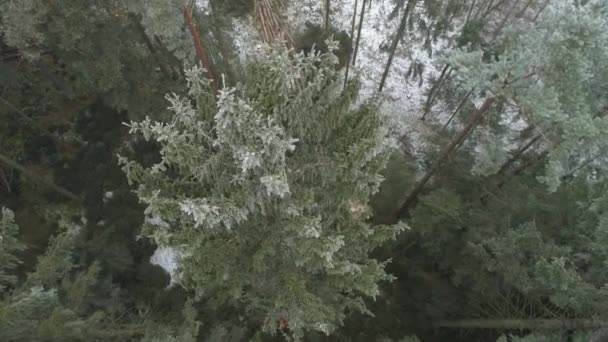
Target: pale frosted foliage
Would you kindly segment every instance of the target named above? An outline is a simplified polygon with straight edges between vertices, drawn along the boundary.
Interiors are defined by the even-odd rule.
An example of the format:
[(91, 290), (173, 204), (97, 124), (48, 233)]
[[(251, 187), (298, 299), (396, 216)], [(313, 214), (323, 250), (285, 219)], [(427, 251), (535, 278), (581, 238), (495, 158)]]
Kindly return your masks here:
[(455, 50), (447, 59), (456, 69), (458, 77), (469, 87), (484, 91), (486, 95), (513, 102), (520, 110), (528, 124), (543, 136), (541, 147), (549, 152), (546, 175), (540, 178), (553, 190), (560, 184), (560, 178), (595, 156), (608, 152), (608, 137), (605, 133), (608, 126), (606, 87), (608, 80), (608, 3), (604, 1), (590, 1), (584, 6), (576, 5), (576, 1), (552, 1), (535, 24), (521, 24), (506, 31), (500, 47), (505, 49), (499, 59), (488, 62), (482, 62), (480, 51)]
[(475, 175), (488, 175), (496, 173), (500, 168), (508, 159), (507, 150), (505, 145), (502, 141), (501, 137), (493, 133), (485, 133), (479, 140), (479, 144), (475, 153), (475, 162), (471, 171)]
[(0, 28), (8, 45), (18, 48), (26, 57), (33, 59), (39, 57), (41, 47), (44, 41), (44, 35), (40, 30), (39, 26), (43, 21), (48, 11), (48, 6), (45, 1), (29, 0), (7, 0), (0, 3), (0, 13), (1, 17), (0, 24)]
[(360, 211), (352, 211), (352, 202), (364, 207), (383, 179), (378, 173), (384, 168), (389, 151), (385, 139), (384, 119), (374, 102), (351, 109), (358, 87), (353, 82), (343, 94), (334, 54), (291, 55), (284, 48), (274, 47), (265, 50), (249, 67), (245, 83), (222, 90), (214, 103), (209, 96), (208, 82), (202, 78), (203, 70), (199, 67), (186, 71), (189, 86), (188, 97), (168, 96), (173, 119), (164, 123), (147, 120), (129, 123), (130, 130), (159, 143), (161, 162), (148, 168), (121, 156), (120, 161), (130, 181), (138, 186), (137, 195), (146, 205), (146, 219), (142, 231), (161, 245), (180, 250), (179, 283), (196, 291), (198, 297), (213, 296), (214, 302), (233, 305), (246, 312), (249, 320), (270, 333), (276, 332), (279, 316), (287, 320), (290, 334), (297, 339), (307, 330), (333, 331), (344, 320), (346, 308), (367, 312), (361, 297), (378, 295), (378, 281), (390, 279), (384, 270), (384, 264), (368, 257), (368, 253), (384, 241), (395, 236), (402, 226), (369, 227)]
[(191, 60), (194, 56), (194, 49), (191, 38), (188, 30), (184, 29), (185, 25), (182, 14), (181, 5), (182, 1), (152, 0), (128, 0), (126, 3), (129, 11), (141, 15), (143, 25), (147, 33), (151, 38), (156, 37), (160, 38), (168, 50), (174, 52), (175, 56), (182, 60)]

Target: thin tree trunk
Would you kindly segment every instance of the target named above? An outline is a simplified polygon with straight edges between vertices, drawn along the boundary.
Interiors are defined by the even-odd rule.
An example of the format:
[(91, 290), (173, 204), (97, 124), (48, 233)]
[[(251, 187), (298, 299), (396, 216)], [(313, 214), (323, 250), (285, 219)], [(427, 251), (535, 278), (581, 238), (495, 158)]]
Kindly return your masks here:
[(536, 157), (524, 163), (511, 172), (510, 176), (509, 177), (505, 177), (503, 180), (498, 183), (497, 188), (501, 188), (516, 176), (522, 173), (526, 170), (535, 165), (536, 165), (546, 157), (549, 153), (549, 149), (547, 149), (540, 154)]
[(522, 330), (569, 330), (592, 329), (608, 327), (608, 321), (589, 319), (462, 319), (458, 320), (442, 320), (435, 322), (435, 326), (441, 328), (474, 329)]
[(561, 180), (564, 181), (568, 180), (574, 177), (576, 173), (593, 162), (599, 158), (603, 154), (598, 154), (591, 158), (590, 158), (577, 167), (573, 170), (567, 174), (561, 177)]
[(491, 13), (496, 10), (505, 3), (506, 0), (502, 0), (500, 1), (489, 8), (488, 9), (483, 15), (482, 18), (484, 19)]
[(495, 101), (496, 100), (492, 97), (486, 99), (479, 109), (475, 110), (471, 115), (467, 124), (459, 134), (455, 137), (451, 143), (442, 150), (438, 158), (433, 163), (422, 179), (418, 182), (413, 190), (409, 193), (397, 213), (397, 219), (406, 215), (410, 207), (416, 200), (418, 196), (424, 188), (426, 184), (434, 174), (457, 148), (459, 146), (464, 142), (469, 135), (477, 126), (481, 120), (482, 115), (487, 112)]
[(76, 201), (80, 200), (78, 196), (65, 188), (58, 185), (48, 179), (29, 170), (15, 161), (0, 153), (0, 162), (18, 171), (35, 182), (48, 187), (69, 199)]
[(324, 21), (325, 30), (328, 31), (330, 26), (330, 0), (325, 0), (325, 23)]
[[(483, 10), (484, 6), (487, 7), (487, 3), (483, 2), (479, 4), (473, 15), (473, 19), (477, 19), (481, 14)], [(493, 0), (489, 0), (492, 1), (493, 3)]]
[(424, 106), (424, 111), (421, 120), (424, 121), (431, 108), (436, 97), (436, 94), (440, 89), (447, 78), (448, 78), (452, 71), (450, 68), (449, 64), (446, 64), (442, 71), (439, 79), (435, 82), (431, 88), (428, 97), (427, 95), (427, 100)]
[(465, 20), (465, 24), (463, 25), (463, 29), (469, 21), (471, 17), (472, 12), (475, 6), (477, 0), (473, 0), (468, 12)]
[(207, 71), (207, 76), (211, 82), (211, 87), (215, 96), (219, 95), (219, 91), (220, 87), (219, 82), (215, 76), (213, 70), (212, 65), (202, 45), (202, 42), (198, 31), (192, 18), (188, 7), (185, 1), (186, 0), (182, 0), (182, 12), (185, 23), (189, 30), (192, 37), (196, 52), (203, 65)]
[(536, 0), (529, 0), (524, 7), (520, 10), (516, 16), (516, 18), (522, 18), (526, 11)]
[(542, 137), (543, 136), (539, 134), (530, 140), (526, 145), (521, 148), (505, 163), (503, 165), (498, 172), (498, 174), (502, 173), (503, 172), (518, 159)]
[(497, 40), (496, 39), (502, 31), (503, 30), (514, 11), (514, 7), (511, 7), (507, 12), (506, 14), (492, 34), (492, 37), (491, 41)]
[(352, 65), (355, 66), (356, 62), (357, 55), (361, 37), (361, 34), (363, 23), (365, 11), (365, 6), (368, 0), (363, 0), (362, 8), (360, 14), (358, 30), (357, 37), (354, 50), (352, 62)]
[(549, 150), (546, 150), (539, 154), (537, 157), (530, 160), (520, 166), (514, 170), (511, 174), (511, 178), (520, 174), (527, 169), (541, 161), (549, 154)]
[(408, 0), (406, 7), (395, 37), (390, 47), (388, 60), (383, 73), (378, 91), (382, 92), (387, 78), (390, 71), (391, 65), (397, 48), (404, 34), (407, 27), (407, 20), (417, 0)]
[(533, 22), (536, 22), (541, 13), (543, 12), (550, 2), (552, 0), (546, 0), (536, 14), (533, 19)]
[(348, 80), (350, 67), (350, 59), (352, 54), (352, 50), (354, 35), (356, 20), (357, 8), (358, 4), (358, 0), (355, 0), (351, 25), (350, 36), (350, 41), (351, 51), (349, 51), (348, 61), (347, 59), (345, 74), (343, 90), (343, 92), (346, 88)]
[(442, 132), (446, 130), (449, 125), (453, 120), (456, 115), (464, 105), (474, 90), (474, 89), (475, 88), (471, 89), (461, 101), (450, 117), (449, 119), (444, 125), (441, 131)]

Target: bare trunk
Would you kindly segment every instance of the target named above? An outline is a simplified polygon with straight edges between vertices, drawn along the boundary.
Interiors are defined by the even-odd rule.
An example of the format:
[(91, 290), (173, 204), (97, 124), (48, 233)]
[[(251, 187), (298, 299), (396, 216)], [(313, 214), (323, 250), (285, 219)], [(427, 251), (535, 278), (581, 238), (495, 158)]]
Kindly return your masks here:
[(526, 4), (522, 9), (516, 16), (516, 18), (522, 18), (526, 11), (536, 0), (529, 0)]
[(449, 125), (453, 120), (456, 115), (464, 105), (474, 90), (474, 89), (475, 88), (471, 89), (461, 101), (450, 117), (449, 119), (444, 125), (441, 131), (442, 132), (446, 130)]
[(506, 14), (492, 34), (492, 41), (496, 40), (496, 39), (503, 30), (506, 25), (511, 17), (513, 13), (514, 9), (512, 6), (507, 12)]
[(541, 13), (543, 12), (550, 2), (552, 0), (546, 0), (536, 14), (533, 19), (533, 22), (536, 22)]
[[(355, 29), (358, 0), (355, 0), (351, 25), (350, 36), (351, 48), (353, 45), (354, 33)], [(346, 66), (344, 82), (343, 91), (344, 89), (345, 91), (348, 80), (350, 67), (350, 60), (352, 53), (350, 50)]]
[(442, 320), (435, 323), (435, 327), (444, 328), (471, 329), (528, 330), (567, 330), (594, 329), (608, 327), (608, 321), (589, 319), (462, 319), (458, 320)]
[(213, 70), (212, 65), (202, 45), (202, 42), (199, 33), (191, 16), (187, 5), (185, 1), (182, 1), (182, 12), (184, 20), (189, 30), (192, 37), (196, 52), (203, 65), (207, 71), (207, 76), (211, 81), (211, 85), (213, 92), (215, 96), (219, 95), (219, 91), (220, 87), (219, 82), (215, 76)]
[(487, 112), (495, 101), (495, 98), (487, 98), (480, 108), (472, 113), (467, 124), (459, 134), (453, 139), (451, 143), (442, 150), (438, 158), (433, 163), (421, 180), (417, 183), (415, 187), (408, 195), (396, 215), (397, 219), (406, 215), (410, 207), (416, 200), (418, 196), (424, 188), (426, 184), (434, 174), (457, 148), (459, 146), (464, 142), (469, 135), (477, 126), (481, 120), (483, 114)]
[(365, 6), (368, 0), (363, 0), (363, 2), (359, 20), (359, 24), (356, 42), (355, 45), (352, 62), (353, 67), (356, 63), (356, 59), (360, 42), (363, 23), (365, 11)]
[(324, 26), (326, 31), (329, 30), (330, 24), (330, 0), (325, 0), (325, 13)]
[(477, 0), (473, 0), (471, 6), (470, 4), (469, 10), (466, 17), (465, 21), (465, 25), (464, 23), (463, 28), (469, 21), (471, 17), (472, 12), (475, 6)]
[(543, 136), (537, 135), (532, 139), (524, 146), (517, 151), (500, 169), (498, 172), (499, 174), (503, 172), (518, 159)]
[(421, 118), (424, 121), (431, 108), (436, 97), (437, 92), (440, 90), (444, 83), (451, 73), (452, 69), (451, 71), (449, 64), (446, 64), (442, 71), (439, 79), (435, 82), (431, 88), (428, 97), (427, 95), (427, 100), (424, 106), (424, 110), (423, 114)]
[(407, 20), (417, 0), (408, 0), (405, 11), (402, 18), (395, 37), (390, 47), (388, 60), (380, 82), (379, 90), (377, 91), (382, 92), (384, 86), (387, 78), (390, 71), (391, 65), (397, 48), (404, 34), (407, 27)]

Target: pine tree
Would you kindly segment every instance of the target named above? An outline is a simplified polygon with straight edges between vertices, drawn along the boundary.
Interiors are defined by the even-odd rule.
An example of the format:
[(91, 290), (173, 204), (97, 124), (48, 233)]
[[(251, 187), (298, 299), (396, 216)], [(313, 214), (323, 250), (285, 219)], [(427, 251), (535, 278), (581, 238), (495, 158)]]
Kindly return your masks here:
[(290, 56), (286, 48), (276, 47), (257, 58), (249, 65), (247, 83), (221, 90), (216, 109), (208, 92), (208, 82), (201, 78), (202, 68), (187, 70), (189, 92), (187, 97), (168, 96), (174, 116), (169, 123), (146, 121), (130, 123), (131, 133), (138, 133), (160, 145), (161, 162), (147, 168), (121, 156), (121, 162), (129, 180), (138, 185), (137, 194), (146, 205), (147, 222), (143, 227), (144, 235), (151, 237), (160, 245), (175, 248), (181, 256), (179, 283), (195, 292), (205, 308), (219, 310), (225, 306), (237, 308), (252, 326), (272, 334), (279, 330), (299, 340), (307, 329), (330, 333), (343, 322), (347, 312), (352, 310), (366, 312), (363, 298), (379, 295), (378, 281), (392, 279), (384, 270), (384, 263), (370, 258), (367, 253), (402, 229), (401, 225), (372, 227), (366, 222), (368, 197), (376, 191), (382, 179), (379, 174), (385, 164), (390, 150), (386, 142), (382, 116), (374, 102), (350, 110), (358, 86), (351, 82), (345, 94), (337, 70), (336, 43), (327, 41), (331, 53)]
[[(524, 28), (513, 28), (506, 32), (500, 47), (500, 56), (488, 57), (483, 51), (460, 49), (453, 51), (447, 61), (457, 70), (456, 75), (465, 89), (475, 89), (485, 95), (481, 106), (470, 114), (463, 129), (454, 137), (404, 202), (399, 214), (404, 214), (413, 203), (423, 187), (437, 169), (452, 153), (466, 141), (481, 122), (498, 122), (506, 109), (515, 109), (521, 113), (520, 118), (532, 129), (544, 138), (539, 159), (547, 158), (546, 173), (541, 177), (552, 191), (559, 186), (561, 179), (588, 161), (605, 152), (608, 142), (601, 132), (608, 119), (605, 115), (606, 102), (602, 97), (596, 95), (606, 82), (608, 36), (605, 30), (608, 24), (605, 14), (606, 4), (599, 1), (590, 1), (584, 6), (568, 1), (549, 6), (536, 24), (531, 24)], [(508, 129), (500, 135), (507, 140), (514, 132)], [(487, 170), (501, 170), (500, 166)], [(501, 139), (494, 139), (494, 143), (500, 143)]]

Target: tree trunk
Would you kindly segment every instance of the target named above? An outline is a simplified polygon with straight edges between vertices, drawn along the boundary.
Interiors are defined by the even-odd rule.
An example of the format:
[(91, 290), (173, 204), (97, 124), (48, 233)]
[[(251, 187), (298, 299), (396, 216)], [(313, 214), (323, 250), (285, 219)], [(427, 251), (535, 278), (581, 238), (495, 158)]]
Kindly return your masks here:
[(433, 324), (437, 327), (442, 328), (473, 329), (523, 330), (569, 330), (594, 329), (608, 327), (608, 321), (589, 319), (462, 319), (458, 320), (441, 320)]
[(526, 11), (536, 0), (529, 0), (524, 7), (520, 10), (516, 16), (516, 18), (522, 18)]
[(356, 42), (355, 45), (352, 62), (353, 67), (356, 63), (356, 59), (360, 42), (363, 23), (365, 11), (365, 6), (368, 0), (363, 0), (362, 8), (361, 10), (359, 24)]
[(415, 187), (406, 198), (396, 215), (397, 219), (407, 215), (410, 206), (414, 203), (428, 181), (439, 168), (457, 148), (459, 146), (464, 142), (469, 135), (478, 125), (483, 114), (487, 112), (495, 101), (494, 97), (490, 97), (485, 100), (481, 107), (472, 113), (467, 124), (459, 134), (455, 137), (451, 143), (442, 150), (438, 158), (433, 163), (421, 180), (417, 183)]
[(529, 141), (526, 145), (521, 148), (504, 164), (503, 165), (498, 172), (498, 174), (502, 173), (503, 172), (518, 159), (543, 136), (539, 134)]
[(441, 132), (445, 131), (451, 122), (452, 122), (456, 115), (464, 105), (474, 90), (474, 88), (470, 90), (461, 101), (450, 117), (448, 121), (446, 122), (442, 128)]
[(452, 70), (450, 68), (449, 64), (446, 64), (442, 71), (439, 79), (435, 82), (431, 88), (425, 104), (423, 114), (420, 120), (424, 121), (431, 108), (436, 97), (436, 94), (442, 86), (445, 81), (450, 75)]
[[(355, 0), (351, 25), (350, 36), (350, 42), (351, 48), (353, 45), (354, 33), (355, 29), (358, 0)], [(345, 74), (343, 90), (343, 92), (346, 88), (347, 83), (349, 75), (350, 65), (350, 60), (352, 53), (352, 48), (349, 52), (348, 61), (347, 59)]]
[(496, 39), (502, 32), (504, 28), (513, 14), (515, 9), (514, 6), (510, 7), (506, 14), (492, 34), (492, 37), (491, 42), (495, 41)]
[(20, 172), (24, 175), (29, 178), (33, 181), (37, 183), (48, 187), (69, 199), (79, 202), (80, 200), (78, 196), (72, 192), (56, 184), (50, 180), (29, 170), (23, 166), (11, 159), (7, 157), (0, 153), (0, 162)]
[(330, 0), (325, 0), (325, 11), (324, 26), (326, 31), (328, 31), (330, 26)]
[(549, 4), (551, 0), (546, 0), (538, 11), (535, 15), (533, 19), (534, 24), (536, 22), (538, 18), (548, 5)]
[(475, 6), (477, 0), (473, 0), (472, 3), (469, 8), (463, 27), (467, 26), (466, 25), (469, 21), (471, 17), (472, 12)]
[(417, 1), (418, 0), (408, 0), (406, 7), (395, 37), (390, 47), (388, 60), (380, 82), (379, 90), (377, 91), (382, 92), (384, 86), (389, 73), (392, 62), (397, 48), (404, 34), (407, 27), (407, 20), (411, 12)]
[(187, 5), (186, 4), (185, 0), (182, 0), (182, 12), (185, 23), (189, 30), (192, 37), (196, 52), (204, 67), (207, 71), (207, 76), (211, 82), (211, 87), (215, 96), (219, 95), (219, 91), (220, 87), (219, 82), (215, 76), (213, 70), (212, 65), (202, 45), (202, 42), (199, 33), (191, 16)]

